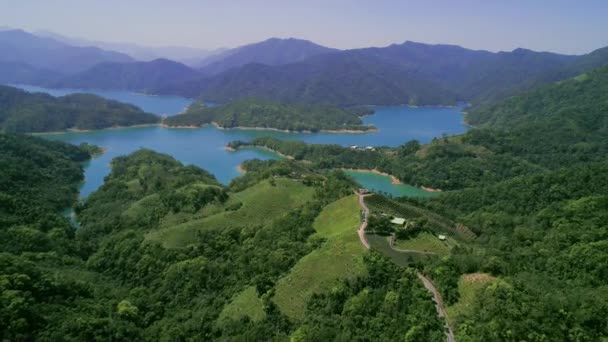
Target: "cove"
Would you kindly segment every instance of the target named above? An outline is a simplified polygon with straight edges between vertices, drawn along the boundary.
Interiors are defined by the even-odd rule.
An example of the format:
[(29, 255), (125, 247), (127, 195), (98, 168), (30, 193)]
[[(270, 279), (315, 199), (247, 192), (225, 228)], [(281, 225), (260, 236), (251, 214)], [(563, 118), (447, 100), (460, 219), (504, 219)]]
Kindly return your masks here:
[(376, 192), (385, 193), (389, 194), (395, 197), (407, 197), (428, 198), (438, 196), (439, 192), (432, 192), (424, 190), (420, 188), (405, 184), (393, 184), (391, 178), (387, 176), (378, 174), (372, 172), (352, 171), (343, 171), (353, 178), (353, 179), (366, 188)]
[[(109, 129), (86, 132), (71, 132), (41, 135), (47, 139), (58, 140), (75, 144), (86, 142), (106, 148), (104, 154), (88, 162), (85, 166), (85, 181), (81, 189), (80, 197), (86, 197), (104, 183), (103, 179), (110, 171), (109, 164), (113, 158), (133, 152), (141, 148), (145, 148), (168, 154), (185, 164), (192, 164), (205, 169), (214, 174), (219, 181), (226, 184), (241, 173), (236, 169), (243, 161), (256, 158), (265, 160), (279, 158), (276, 154), (260, 149), (245, 149), (234, 152), (226, 151), (224, 147), (231, 141), (237, 140), (248, 141), (261, 136), (271, 136), (285, 140), (298, 140), (313, 144), (330, 144), (368, 146), (397, 146), (413, 139), (426, 143), (439, 136), (464, 133), (468, 128), (463, 122), (461, 107), (374, 106), (375, 114), (363, 118), (364, 123), (376, 126), (379, 131), (364, 133), (294, 133), (258, 130), (228, 129), (218, 129), (212, 126), (192, 129), (166, 128), (158, 126)], [(174, 115), (181, 112), (192, 100), (171, 96), (153, 96), (117, 91), (93, 91), (100, 96), (118, 100), (139, 106), (150, 112), (165, 115)], [(362, 186), (396, 195), (407, 195), (406, 185), (383, 184), (382, 178), (366, 175), (353, 175)], [(28, 91), (46, 92), (57, 97), (75, 92), (92, 92), (88, 90), (60, 90), (26, 86), (19, 86)]]

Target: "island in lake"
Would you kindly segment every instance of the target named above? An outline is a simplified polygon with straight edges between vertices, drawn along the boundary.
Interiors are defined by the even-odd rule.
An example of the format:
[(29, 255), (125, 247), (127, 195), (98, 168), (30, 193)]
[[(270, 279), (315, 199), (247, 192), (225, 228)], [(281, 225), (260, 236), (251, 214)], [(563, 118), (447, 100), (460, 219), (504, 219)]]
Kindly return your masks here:
[(203, 102), (198, 101), (190, 105), (185, 113), (169, 117), (164, 120), (163, 124), (169, 127), (194, 128), (212, 124), (219, 128), (233, 128), (256, 129), (303, 132), (316, 132), (321, 131), (341, 133), (371, 132), (377, 130), (374, 126), (364, 124), (360, 117), (374, 113), (373, 109), (366, 107), (341, 108), (336, 106), (301, 104), (289, 104), (255, 98), (245, 98), (222, 105), (216, 106), (207, 106)]

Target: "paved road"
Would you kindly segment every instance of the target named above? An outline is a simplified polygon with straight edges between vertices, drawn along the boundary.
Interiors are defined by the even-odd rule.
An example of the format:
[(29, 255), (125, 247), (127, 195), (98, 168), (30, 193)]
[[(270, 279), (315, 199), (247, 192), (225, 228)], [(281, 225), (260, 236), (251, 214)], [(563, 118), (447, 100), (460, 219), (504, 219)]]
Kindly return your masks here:
[[(431, 280), (420, 273), (417, 273), (418, 277), (423, 283), (424, 287), (433, 295), (437, 312), (439, 317), (444, 319), (446, 330), (445, 334), (448, 342), (455, 342), (453, 331), (448, 321), (447, 315), (441, 295), (435, 287)], [(358, 194), (359, 203), (364, 213), (364, 219), (359, 228), (358, 233), (361, 243), (366, 249), (370, 249), (370, 247), (365, 234), (365, 229), (368, 223), (369, 210), (364, 201), (366, 195)], [(392, 249), (394, 247), (390, 244)]]
[(446, 333), (447, 341), (450, 342), (455, 342), (455, 339), (453, 331), (448, 321), (448, 318), (441, 295), (435, 287), (431, 280), (420, 273), (417, 273), (418, 277), (423, 283), (424, 287), (430, 292), (431, 292), (434, 298), (435, 304), (436, 309), (439, 317), (445, 319), (445, 325), (447, 329), (445, 333)]

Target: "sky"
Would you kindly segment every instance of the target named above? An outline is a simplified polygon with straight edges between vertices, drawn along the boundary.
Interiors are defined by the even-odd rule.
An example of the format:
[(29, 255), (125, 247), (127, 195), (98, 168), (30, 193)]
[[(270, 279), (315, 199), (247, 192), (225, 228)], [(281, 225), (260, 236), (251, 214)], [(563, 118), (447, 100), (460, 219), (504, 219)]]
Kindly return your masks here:
[(541, 51), (580, 54), (608, 45), (608, 0), (428, 0), (424, 1), (390, 0), (282, 0), (219, 0), (215, 1), (191, 0), (0, 0), (0, 25), (32, 31), (46, 30), (73, 37), (112, 42), (127, 42), (155, 46), (175, 45), (210, 49), (239, 46), (273, 37), (293, 37), (311, 40), (322, 45), (344, 49), (374, 46), (383, 46), (408, 40), (429, 43), (457, 44), (468, 48), (496, 51), (508, 51), (520, 47)]

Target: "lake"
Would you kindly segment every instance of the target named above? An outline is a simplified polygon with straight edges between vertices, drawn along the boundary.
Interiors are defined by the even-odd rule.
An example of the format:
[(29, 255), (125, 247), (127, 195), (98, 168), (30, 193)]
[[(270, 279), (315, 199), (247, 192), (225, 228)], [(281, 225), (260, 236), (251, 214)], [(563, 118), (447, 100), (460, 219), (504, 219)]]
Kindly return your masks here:
[[(236, 166), (248, 159), (274, 159), (279, 157), (274, 154), (260, 149), (247, 149), (231, 152), (224, 149), (227, 143), (234, 140), (248, 141), (258, 136), (273, 136), (280, 139), (291, 140), (300, 140), (308, 143), (370, 146), (397, 146), (413, 139), (426, 143), (445, 134), (449, 135), (462, 133), (467, 130), (460, 112), (461, 108), (447, 107), (374, 106), (375, 114), (363, 118), (364, 123), (376, 126), (379, 130), (375, 132), (363, 133), (292, 133), (256, 130), (223, 130), (210, 126), (194, 129), (163, 128), (158, 126), (131, 128), (111, 129), (87, 132), (75, 132), (42, 135), (46, 138), (78, 144), (86, 142), (104, 147), (108, 150), (103, 155), (88, 162), (85, 169), (85, 182), (81, 190), (81, 197), (86, 197), (103, 183), (103, 179), (110, 171), (109, 164), (112, 158), (145, 148), (168, 154), (185, 164), (192, 164), (205, 169), (214, 174), (220, 182), (227, 184), (232, 179), (240, 175)], [(136, 105), (147, 111), (161, 115), (174, 115), (182, 111), (192, 101), (185, 98), (170, 96), (151, 96), (123, 91), (97, 91), (66, 89), (59, 90), (28, 86), (18, 86), (26, 90), (45, 92), (57, 97), (76, 92), (86, 92)], [(395, 195), (404, 195), (411, 194), (413, 190), (404, 185), (393, 185), (388, 178), (388, 184), (378, 175), (353, 175), (362, 185), (373, 190), (389, 192)]]
[(105, 98), (135, 105), (147, 112), (159, 115), (174, 115), (183, 111), (193, 100), (176, 96), (157, 96), (134, 93), (126, 91), (93, 90), (73, 89), (56, 89), (25, 85), (11, 85), (25, 90), (29, 92), (40, 92), (49, 94), (56, 97), (63, 96), (75, 93), (85, 93), (94, 94)]
[(377, 192), (387, 193), (396, 197), (407, 197), (428, 198), (437, 196), (440, 192), (430, 192), (417, 187), (405, 184), (393, 184), (390, 177), (370, 172), (350, 171), (344, 171), (346, 173), (367, 189), (371, 189)]

